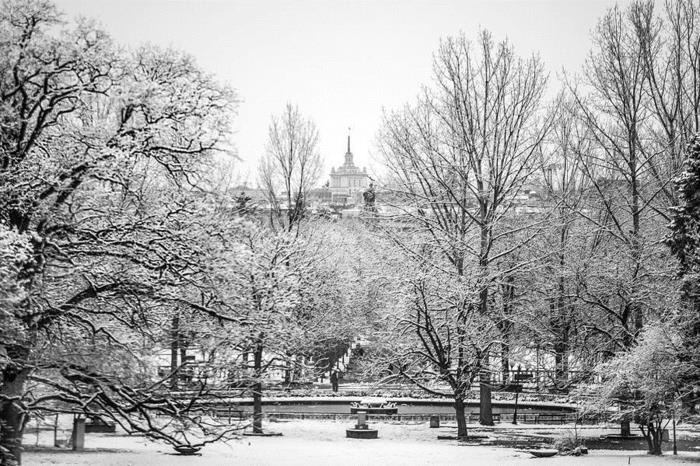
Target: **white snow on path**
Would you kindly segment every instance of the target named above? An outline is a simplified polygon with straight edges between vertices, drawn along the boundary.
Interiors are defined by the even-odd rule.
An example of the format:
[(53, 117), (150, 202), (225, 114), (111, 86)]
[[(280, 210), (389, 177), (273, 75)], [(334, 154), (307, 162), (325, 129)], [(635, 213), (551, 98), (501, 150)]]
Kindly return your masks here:
[(644, 452), (614, 451), (592, 451), (589, 456), (534, 459), (528, 454), (505, 448), (485, 446), (460, 446), (454, 441), (436, 441), (437, 430), (428, 428), (427, 423), (413, 424), (376, 423), (380, 438), (376, 440), (358, 440), (345, 438), (345, 429), (352, 426), (350, 422), (314, 421), (294, 421), (286, 423), (268, 423), (266, 428), (283, 433), (283, 437), (247, 437), (224, 444), (209, 445), (202, 452), (202, 456), (190, 457), (170, 455), (171, 449), (165, 445), (152, 443), (138, 437), (90, 434), (86, 437), (86, 448), (93, 450), (80, 453), (68, 452), (28, 451), (24, 457), (23, 465), (136, 466), (197, 466), (240, 465), (244, 466), (309, 465), (357, 466), (368, 465), (493, 465), (572, 466), (581, 465), (608, 466), (700, 463), (700, 454), (683, 453), (680, 457), (666, 456), (659, 458), (647, 456)]

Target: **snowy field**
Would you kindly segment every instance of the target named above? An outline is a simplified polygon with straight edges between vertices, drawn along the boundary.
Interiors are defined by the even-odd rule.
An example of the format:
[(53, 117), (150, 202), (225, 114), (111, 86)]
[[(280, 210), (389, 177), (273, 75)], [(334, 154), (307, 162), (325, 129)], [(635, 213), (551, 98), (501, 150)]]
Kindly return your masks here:
[[(345, 438), (345, 430), (351, 422), (313, 421), (308, 420), (266, 424), (270, 430), (284, 433), (282, 437), (250, 437), (205, 447), (202, 456), (184, 457), (170, 454), (171, 450), (166, 446), (149, 442), (141, 438), (104, 434), (89, 434), (86, 438), (86, 451), (79, 453), (67, 451), (42, 451), (41, 445), (51, 443), (50, 433), (42, 433), (38, 449), (31, 447), (24, 457), (24, 465), (91, 465), (148, 466), (165, 465), (169, 466), (260, 465), (460, 465), (593, 465), (598, 466), (700, 463), (700, 453), (683, 452), (676, 458), (669, 454), (661, 458), (648, 457), (643, 451), (615, 451), (593, 450), (588, 456), (533, 459), (529, 454), (508, 448), (460, 445), (455, 441), (437, 441), (437, 434), (451, 434), (453, 429), (429, 429), (427, 423), (411, 424), (379, 423), (372, 425), (380, 430), (378, 440), (358, 440)], [(37, 438), (32, 435), (25, 438), (25, 444), (32, 446)], [(596, 431), (590, 430), (585, 435), (598, 435)]]

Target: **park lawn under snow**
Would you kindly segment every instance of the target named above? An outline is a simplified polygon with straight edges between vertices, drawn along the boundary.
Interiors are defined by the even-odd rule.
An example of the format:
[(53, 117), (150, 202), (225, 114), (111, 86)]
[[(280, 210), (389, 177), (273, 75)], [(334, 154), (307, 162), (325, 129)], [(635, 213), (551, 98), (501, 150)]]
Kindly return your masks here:
[[(88, 433), (85, 444), (88, 451), (77, 453), (66, 451), (27, 451), (24, 458), (24, 465), (91, 465), (148, 466), (165, 465), (169, 466), (258, 465), (435, 465), (507, 465), (526, 464), (549, 465), (647, 465), (700, 462), (700, 453), (683, 453), (678, 457), (668, 455), (661, 458), (650, 457), (641, 451), (593, 451), (585, 457), (559, 457), (544, 459), (534, 459), (528, 454), (508, 448), (458, 445), (456, 441), (437, 441), (436, 435), (451, 433), (451, 429), (430, 429), (427, 423), (406, 424), (376, 423), (371, 425), (379, 429), (379, 440), (358, 440), (345, 438), (345, 429), (353, 423), (346, 421), (313, 421), (306, 420), (280, 423), (267, 423), (266, 429), (283, 433), (283, 437), (249, 437), (208, 446), (202, 452), (202, 456), (186, 457), (171, 455), (170, 447), (146, 441), (142, 438)], [(39, 444), (48, 445), (53, 437), (43, 432)], [(33, 436), (27, 436), (24, 443), (32, 445), (37, 439)], [(592, 435), (597, 435), (596, 431), (588, 431)]]

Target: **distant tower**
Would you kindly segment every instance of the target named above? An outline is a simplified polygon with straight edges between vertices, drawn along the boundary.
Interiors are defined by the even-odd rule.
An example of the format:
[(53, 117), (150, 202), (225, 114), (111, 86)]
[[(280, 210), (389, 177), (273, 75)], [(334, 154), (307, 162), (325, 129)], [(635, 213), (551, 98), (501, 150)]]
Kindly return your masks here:
[(348, 134), (347, 139), (347, 151), (345, 155), (345, 161), (344, 166), (349, 167), (354, 167), (353, 159), (353, 155), (351, 151), (350, 136), (350, 134)]
[(369, 177), (365, 170), (361, 170), (354, 165), (353, 155), (351, 148), (350, 134), (347, 135), (347, 150), (344, 157), (344, 164), (336, 170), (332, 168), (330, 176), (330, 187), (332, 195), (332, 204), (351, 205), (359, 204), (362, 200), (362, 194), (369, 184)]

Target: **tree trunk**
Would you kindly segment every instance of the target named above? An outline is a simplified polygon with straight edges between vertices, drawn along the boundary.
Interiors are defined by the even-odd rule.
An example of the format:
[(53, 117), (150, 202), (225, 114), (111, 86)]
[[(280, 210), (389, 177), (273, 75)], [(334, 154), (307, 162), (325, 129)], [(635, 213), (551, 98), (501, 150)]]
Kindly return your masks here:
[(492, 413), (491, 389), (488, 371), (482, 371), (480, 374), (480, 382), (479, 386), (480, 398), (480, 414), (479, 421), (481, 425), (486, 425), (490, 426), (494, 425)]
[(510, 370), (509, 352), (510, 350), (509, 345), (505, 340), (501, 344), (501, 361), (502, 381), (505, 386), (510, 382), (509, 378)]
[[(569, 364), (568, 360), (569, 356), (569, 336), (571, 329), (571, 319), (573, 314), (570, 302), (565, 298), (566, 292), (564, 279), (561, 275), (558, 279), (558, 284), (556, 292), (557, 296), (552, 301), (552, 315), (555, 316), (553, 324), (556, 335), (554, 344), (555, 366), (555, 385), (557, 389), (564, 389), (568, 380)], [(560, 266), (564, 267), (563, 253), (560, 258)], [(564, 240), (562, 235), (561, 243), (561, 247), (564, 248)]]
[(296, 381), (304, 378), (305, 374), (305, 367), (307, 367), (307, 358), (304, 356), (299, 357), (295, 356), (294, 360), (295, 364), (293, 368), (292, 375), (292, 381)]
[(178, 369), (178, 358), (179, 336), (179, 318), (176, 314), (172, 319), (171, 336), (171, 357), (170, 370), (172, 375), (170, 382), (170, 387), (172, 390), (176, 390), (178, 385), (178, 378), (179, 374), (176, 372)]
[(509, 382), (510, 358), (510, 343), (513, 324), (511, 319), (512, 315), (512, 310), (515, 291), (514, 279), (512, 275), (509, 275), (504, 278), (504, 282), (501, 287), (503, 304), (502, 307), (503, 317), (498, 323), (498, 327), (502, 337), (501, 348), (501, 359), (502, 381), (504, 385)]
[(454, 403), (456, 415), (458, 430), (457, 437), (463, 440), (468, 438), (468, 431), (466, 419), (465, 414), (465, 405), (464, 400), (460, 397), (456, 397)]
[(663, 431), (659, 421), (656, 425), (652, 422), (648, 423), (646, 433), (642, 427), (642, 432), (648, 444), (648, 454), (660, 456), (662, 452)]
[(263, 346), (261, 341), (258, 341), (255, 347), (254, 356), (254, 364), (255, 382), (253, 386), (253, 433), (263, 433), (262, 424), (262, 391), (263, 387), (262, 380), (262, 364)]
[[(554, 344), (555, 362), (555, 373), (556, 387), (559, 391), (566, 387), (568, 380), (569, 364), (568, 357), (569, 355), (568, 342), (560, 339)], [(566, 336), (562, 334), (559, 338), (563, 338)]]
[(184, 389), (192, 389), (191, 383), (192, 385), (194, 371), (193, 367), (187, 365), (187, 349), (188, 343), (186, 339), (180, 331), (178, 336), (180, 357), (180, 364), (183, 378), (184, 378), (185, 385)]
[[(481, 218), (483, 222), (481, 229), (481, 239), (479, 265), (484, 279), (479, 295), (479, 311), (482, 316), (488, 316), (488, 303), (489, 291), (487, 283), (488, 269), (489, 266), (488, 253), (490, 242), (490, 231), (486, 221), (486, 210), (483, 200), (481, 203)], [(491, 393), (490, 378), (488, 372), (482, 370), (480, 374), (480, 382), (479, 386), (480, 398), (480, 424), (485, 425), (493, 425), (491, 398)], [(488, 355), (481, 361), (482, 367), (488, 367)]]
[(285, 384), (290, 384), (292, 381), (292, 357), (293, 356), (288, 353), (286, 353), (286, 357), (284, 373), (284, 380)]
[[(631, 297), (635, 295), (638, 287), (636, 283), (641, 267), (641, 260), (642, 246), (640, 226), (641, 216), (640, 196), (639, 189), (638, 167), (636, 153), (633, 147), (630, 151), (630, 159), (629, 163), (630, 169), (630, 179), (632, 199), (632, 204), (631, 208), (632, 212), (632, 255), (634, 262), (634, 266), (633, 273), (631, 278), (632, 288), (630, 292)], [(642, 329), (644, 321), (644, 315), (642, 305), (634, 300), (631, 304), (632, 316), (634, 328), (634, 339), (635, 341)]]
[(20, 400), (24, 393), (25, 384), (29, 375), (30, 369), (17, 369), (16, 366), (11, 365), (3, 370), (2, 375), (3, 384), (0, 390), (1, 396), (10, 398), (0, 402), (0, 445), (1, 466), (13, 466), (21, 464), (22, 442), (22, 437), (27, 418)]

